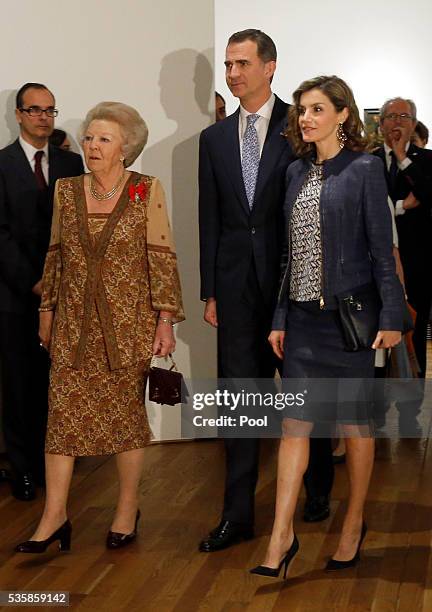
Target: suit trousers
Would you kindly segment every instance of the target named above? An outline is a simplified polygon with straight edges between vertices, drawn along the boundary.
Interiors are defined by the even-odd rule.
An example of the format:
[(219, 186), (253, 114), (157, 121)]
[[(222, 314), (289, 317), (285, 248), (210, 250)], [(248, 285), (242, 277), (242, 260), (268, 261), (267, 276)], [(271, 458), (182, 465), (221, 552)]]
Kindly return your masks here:
[[(273, 378), (279, 361), (274, 354), (268, 341), (268, 337), (271, 327), (272, 309), (265, 304), (258, 283), (254, 266), (251, 265), (244, 290), (240, 301), (232, 306), (226, 316), (218, 311), (218, 378)], [(223, 515), (221, 519), (243, 524), (252, 525), (254, 521), (254, 497), (258, 475), (259, 439), (226, 438), (224, 441), (226, 454), (226, 476)]]
[(7, 454), (13, 472), (17, 475), (31, 472), (41, 482), (44, 477), (44, 446), (48, 406), (49, 358), (47, 351), (39, 345), (38, 329), (39, 325), (38, 301), (35, 297), (25, 314), (8, 313), (0, 312), (0, 358), (3, 394), (3, 430)]

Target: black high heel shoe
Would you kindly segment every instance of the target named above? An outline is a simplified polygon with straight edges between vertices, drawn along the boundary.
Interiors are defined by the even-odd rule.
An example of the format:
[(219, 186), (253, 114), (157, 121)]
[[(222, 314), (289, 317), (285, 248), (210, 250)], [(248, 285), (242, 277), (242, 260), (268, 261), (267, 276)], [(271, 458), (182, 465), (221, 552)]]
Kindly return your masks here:
[(284, 566), (284, 571), (283, 576), (284, 580), (286, 577), (288, 566), (291, 561), (298, 551), (299, 549), (299, 543), (296, 535), (294, 534), (293, 542), (291, 546), (282, 559), (278, 567), (276, 568), (272, 568), (264, 565), (260, 565), (250, 570), (250, 573), (268, 577), (278, 577), (280, 573), (282, 566)]
[(55, 531), (51, 536), (46, 539), (41, 541), (29, 540), (19, 544), (15, 548), (15, 552), (24, 553), (44, 553), (49, 545), (59, 539), (59, 551), (69, 551), (71, 547), (71, 542), (72, 526), (70, 521), (66, 520), (64, 524)]
[(107, 535), (106, 542), (107, 548), (112, 549), (118, 549), (123, 547), (127, 545), (136, 539), (138, 522), (141, 517), (139, 508), (137, 511), (134, 530), (129, 534), (124, 534), (116, 532), (109, 531)]
[(356, 552), (352, 559), (345, 561), (336, 560), (332, 558), (328, 561), (325, 570), (328, 571), (335, 571), (349, 568), (353, 567), (357, 564), (360, 559), (360, 549), (363, 541), (367, 532), (367, 526), (365, 522), (363, 522), (362, 527), (360, 538), (357, 548)]

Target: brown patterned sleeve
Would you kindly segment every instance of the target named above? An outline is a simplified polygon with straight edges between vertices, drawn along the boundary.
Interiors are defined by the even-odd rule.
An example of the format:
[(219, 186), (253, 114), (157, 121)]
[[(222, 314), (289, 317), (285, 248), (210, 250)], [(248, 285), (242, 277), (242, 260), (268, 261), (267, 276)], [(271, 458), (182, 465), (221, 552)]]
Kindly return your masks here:
[(174, 243), (168, 217), (164, 192), (159, 180), (155, 177), (152, 182), (147, 214), (147, 249), (152, 307), (156, 311), (165, 311), (173, 313), (173, 322), (179, 322), (185, 319), (183, 309), (180, 284)]
[(42, 279), (42, 293), (39, 311), (50, 311), (55, 309), (57, 302), (58, 294), (60, 283), (62, 267), (60, 244), (60, 206), (58, 193), (59, 189), (59, 180), (55, 184), (55, 189), (50, 243), (47, 255), (45, 261)]

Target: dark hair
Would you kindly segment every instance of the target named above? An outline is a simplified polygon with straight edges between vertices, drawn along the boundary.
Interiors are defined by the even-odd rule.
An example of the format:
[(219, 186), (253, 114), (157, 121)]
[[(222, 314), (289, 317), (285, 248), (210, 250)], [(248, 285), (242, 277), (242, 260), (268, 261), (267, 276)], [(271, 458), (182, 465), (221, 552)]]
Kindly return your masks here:
[(49, 144), (54, 145), (52, 146), (60, 147), (63, 143), (66, 138), (67, 135), (65, 131), (61, 129), (55, 128), (52, 133), (49, 137)]
[(419, 138), (427, 143), (429, 138), (429, 131), (427, 127), (420, 121), (417, 121), (417, 123), (414, 131), (418, 134)]
[(219, 92), (215, 91), (215, 97), (219, 97), (223, 102), (225, 104), (226, 102), (224, 98)]
[(23, 97), (26, 91), (30, 89), (46, 90), (51, 94), (54, 100), (54, 96), (50, 90), (44, 84), (38, 83), (34, 83), (30, 82), (25, 84), (17, 91), (16, 98), (16, 108), (18, 109), (22, 108), (23, 104)]
[(240, 43), (249, 40), (257, 44), (257, 55), (263, 62), (276, 61), (277, 55), (276, 47), (272, 39), (266, 34), (260, 30), (256, 29), (247, 29), (235, 33), (230, 36), (228, 40), (228, 46), (232, 43)]
[(355, 151), (361, 151), (367, 149), (367, 140), (363, 134), (363, 124), (359, 116), (359, 112), (352, 92), (349, 86), (343, 80), (333, 74), (332, 76), (319, 76), (303, 82), (293, 93), (293, 98), (294, 104), (290, 106), (288, 117), (288, 124), (284, 134), (289, 139), (295, 154), (299, 157), (303, 157), (315, 151), (315, 145), (312, 143), (305, 143), (302, 138), (301, 131), (299, 125), (300, 103), (300, 99), (303, 93), (315, 89), (321, 90), (330, 100), (338, 112), (342, 111), (344, 108), (348, 108), (349, 113), (347, 118), (343, 125), (343, 130), (347, 137), (345, 144), (346, 148)]

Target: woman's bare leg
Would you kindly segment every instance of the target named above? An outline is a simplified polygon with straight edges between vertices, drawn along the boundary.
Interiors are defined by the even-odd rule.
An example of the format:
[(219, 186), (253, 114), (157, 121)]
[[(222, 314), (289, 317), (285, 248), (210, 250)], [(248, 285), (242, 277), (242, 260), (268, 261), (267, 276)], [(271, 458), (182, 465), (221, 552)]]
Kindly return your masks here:
[(300, 428), (305, 435), (301, 437), (294, 437), (294, 431), (285, 431), (285, 436), (281, 439), (278, 458), (277, 487), (275, 517), (270, 541), (263, 564), (269, 567), (277, 567), (285, 553), (291, 545), (294, 537), (293, 519), (304, 474), (307, 468), (309, 460), (309, 438), (306, 433), (309, 429), (309, 424), (301, 424), (297, 435), (301, 435)]
[(334, 560), (345, 561), (350, 560), (355, 555), (359, 540), (363, 521), (363, 512), (373, 467), (375, 443), (373, 438), (367, 437), (360, 437), (357, 433), (357, 437), (348, 437), (345, 439), (346, 447), (346, 461), (350, 485), (350, 492), (348, 502), (348, 508), (345, 516), (342, 530), (337, 550), (333, 556)]
[(119, 496), (115, 516), (111, 528), (112, 531), (125, 534), (131, 533), (134, 529), (136, 514), (138, 507), (138, 489), (142, 473), (144, 458), (144, 449), (140, 448), (120, 453), (116, 457), (116, 461), (119, 477)]
[(51, 454), (45, 454), (46, 476), (46, 497), (44, 510), (39, 524), (31, 540), (45, 540), (63, 524), (67, 517), (67, 502), (74, 464), (75, 457)]

